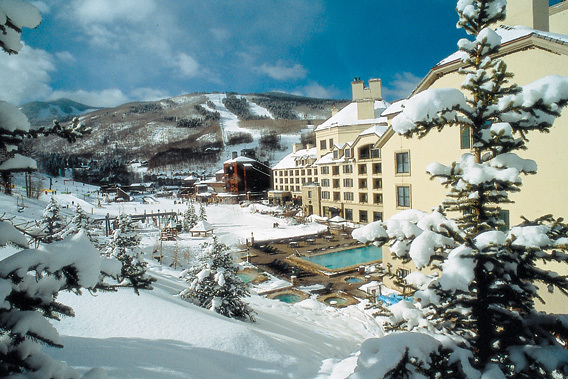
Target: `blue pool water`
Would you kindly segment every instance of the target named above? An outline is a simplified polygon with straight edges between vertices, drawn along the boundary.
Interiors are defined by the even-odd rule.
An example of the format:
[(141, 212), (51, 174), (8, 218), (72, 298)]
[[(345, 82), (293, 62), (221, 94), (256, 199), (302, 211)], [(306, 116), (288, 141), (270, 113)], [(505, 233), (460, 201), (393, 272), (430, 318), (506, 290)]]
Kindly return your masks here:
[(341, 251), (310, 257), (302, 257), (304, 259), (321, 266), (331, 269), (337, 269), (362, 264), (382, 259), (382, 249), (373, 245), (353, 249)]
[(237, 273), (237, 276), (241, 278), (241, 280), (245, 283), (249, 283), (255, 279), (256, 277), (256, 275), (249, 273)]
[(392, 305), (404, 300), (407, 301), (411, 301), (411, 298), (407, 297), (404, 297), (400, 295), (395, 294), (394, 294), (387, 295), (382, 295), (377, 297), (377, 299), (381, 301), (387, 305), (388, 306)]
[(301, 299), (300, 296), (293, 294), (284, 294), (276, 296), (273, 298), (282, 302), (289, 303), (289, 304), (297, 302)]

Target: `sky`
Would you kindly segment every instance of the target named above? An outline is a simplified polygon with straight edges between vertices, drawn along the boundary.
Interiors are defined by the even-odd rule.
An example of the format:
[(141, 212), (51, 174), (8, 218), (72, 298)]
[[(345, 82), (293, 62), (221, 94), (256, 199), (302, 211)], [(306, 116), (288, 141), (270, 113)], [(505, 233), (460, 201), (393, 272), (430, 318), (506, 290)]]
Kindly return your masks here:
[(44, 21), (35, 29), (23, 29), (22, 40), (25, 46), (18, 55), (0, 54), (0, 71), (5, 78), (0, 79), (0, 99), (18, 105), (33, 101), (53, 100), (64, 97), (89, 105), (109, 107), (132, 101), (161, 99), (195, 92), (234, 91), (241, 94), (274, 91), (321, 98), (351, 99), (351, 82), (356, 76), (366, 82), (371, 78), (382, 78), (384, 98), (390, 101), (406, 97), (435, 64), (455, 51), (457, 40), (467, 35), (456, 27), (455, 2), (446, 0), (361, 0), (354, 2), (339, 0), (79, 0), (42, 0), (32, 2), (41, 12)]

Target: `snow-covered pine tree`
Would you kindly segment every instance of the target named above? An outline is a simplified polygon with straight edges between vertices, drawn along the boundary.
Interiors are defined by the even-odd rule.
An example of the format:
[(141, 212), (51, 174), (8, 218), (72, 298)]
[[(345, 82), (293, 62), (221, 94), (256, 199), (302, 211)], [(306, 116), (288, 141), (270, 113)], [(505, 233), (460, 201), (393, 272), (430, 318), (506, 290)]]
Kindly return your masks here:
[[(568, 373), (568, 352), (559, 342), (568, 338), (568, 316), (540, 313), (535, 310), (535, 301), (539, 299), (537, 288), (542, 287), (568, 294), (568, 279), (542, 267), (547, 262), (568, 264), (568, 227), (560, 220), (547, 215), (533, 221), (525, 220), (522, 224), (505, 231), (499, 217), (501, 206), (510, 202), (509, 193), (520, 191), (521, 174), (535, 174), (537, 167), (534, 161), (520, 158), (515, 151), (526, 149), (526, 136), (532, 131), (547, 132), (568, 102), (568, 78), (556, 76), (543, 78), (523, 87), (507, 83), (513, 76), (503, 61), (495, 57), (500, 47), (500, 36), (488, 26), (504, 19), (506, 0), (461, 0), (457, 2), (458, 24), (475, 40), (461, 39), (457, 46), (467, 54), (461, 73), (466, 76), (462, 89), (436, 89), (424, 91), (407, 100), (402, 113), (393, 119), (392, 128), (399, 134), (422, 137), (431, 131), (452, 127), (469, 128), (473, 139), (473, 151), (447, 166), (439, 163), (431, 163), (426, 170), (434, 177), (440, 178), (451, 192), (441, 208), (431, 213), (410, 210), (399, 213), (384, 223), (373, 223), (353, 233), (356, 238), (381, 244), (390, 242), (390, 250), (396, 257), (414, 262), (419, 269), (428, 265), (440, 270), (437, 274), (427, 276), (419, 272), (413, 273), (405, 279), (418, 288), (415, 296), (422, 306), (417, 309), (403, 303), (391, 308), (394, 322), (431, 335), (430, 341), (417, 342), (415, 332), (396, 344), (398, 358), (381, 364), (394, 370), (403, 358), (407, 363), (415, 361), (414, 372), (430, 372), (432, 362), (443, 362), (438, 352), (442, 346), (449, 356), (447, 362), (459, 363), (450, 370), (452, 377), (472, 378), (487, 377), (503, 378), (566, 377)], [(376, 372), (376, 362), (370, 363), (362, 348), (358, 375), (365, 377), (364, 372)], [(372, 355), (379, 356), (386, 347), (383, 343), (383, 349), (374, 349)], [(417, 353), (414, 357), (405, 355), (406, 347)], [(449, 366), (441, 365), (439, 369), (448, 375)], [(447, 219), (445, 211), (457, 215), (455, 219)]]
[(246, 303), (242, 299), (249, 296), (248, 286), (237, 276), (238, 268), (226, 245), (219, 243), (215, 236), (212, 243), (206, 243), (201, 246), (201, 254), (197, 257), (196, 264), (189, 269), (184, 271), (181, 275), (190, 286), (180, 293), (181, 297), (201, 307), (209, 309), (227, 317), (243, 320), (249, 319), (254, 322), (254, 310)]
[(193, 202), (190, 201), (187, 209), (184, 213), (183, 224), (182, 222), (183, 229), (185, 232), (189, 232), (197, 223), (198, 221)]
[(95, 224), (93, 220), (83, 209), (79, 204), (77, 204), (74, 215), (71, 221), (70, 229), (70, 233), (75, 234), (82, 230), (88, 235), (92, 243), (97, 247), (99, 243), (96, 235), (100, 228)]
[(54, 197), (51, 198), (43, 212), (41, 220), (39, 222), (39, 232), (36, 238), (43, 243), (50, 243), (63, 240), (67, 234), (67, 222), (63, 216), (62, 216), (60, 207)]
[(204, 203), (200, 203), (199, 216), (199, 220), (202, 221), (207, 221), (207, 216), (206, 209), (203, 204)]
[(104, 282), (105, 278), (115, 275), (120, 272), (120, 263), (115, 260), (108, 260), (101, 257), (99, 251), (92, 246), (87, 236), (82, 232), (71, 238), (45, 245), (38, 249), (29, 249), (25, 237), (8, 222), (0, 221), (0, 245), (4, 246), (9, 243), (24, 249), (0, 261), (0, 341), (0, 377), (67, 378), (78, 378), (79, 374), (64, 363), (56, 361), (40, 350), (42, 345), (57, 347), (63, 347), (60, 337), (54, 325), (62, 316), (74, 316), (73, 309), (57, 301), (59, 291), (69, 291), (80, 295), (83, 288), (93, 292), (100, 290), (114, 290), (116, 286)]
[(152, 284), (156, 279), (150, 276), (146, 271), (147, 263), (142, 256), (142, 252), (139, 246), (140, 239), (135, 230), (130, 216), (120, 213), (118, 221), (118, 227), (114, 232), (112, 238), (109, 240), (105, 254), (110, 257), (118, 259), (122, 264), (122, 268), (120, 273), (117, 277), (118, 282), (133, 287), (135, 292), (138, 294), (140, 289), (153, 289)]

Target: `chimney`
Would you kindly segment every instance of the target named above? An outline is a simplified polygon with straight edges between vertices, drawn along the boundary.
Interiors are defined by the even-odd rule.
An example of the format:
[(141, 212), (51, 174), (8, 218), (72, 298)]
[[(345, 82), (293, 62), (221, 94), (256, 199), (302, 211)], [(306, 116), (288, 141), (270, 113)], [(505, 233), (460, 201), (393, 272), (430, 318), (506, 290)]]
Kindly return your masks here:
[(549, 30), (549, 0), (508, 0), (507, 3), (506, 14), (506, 18), (503, 23), (510, 26), (517, 26), (517, 25), (529, 27), (538, 30), (548, 32)]
[(355, 78), (353, 82), (351, 83), (352, 85), (352, 95), (353, 101), (359, 100), (364, 98), (364, 82), (359, 79), (361, 78)]
[(370, 95), (371, 99), (376, 100), (382, 100), (382, 84), (381, 79), (370, 79), (369, 82)]
[(333, 105), (332, 110), (331, 108), (331, 113), (332, 117), (336, 115), (339, 111), (337, 107), (335, 106), (337, 105)]
[(294, 143), (292, 146), (293, 149), (293, 153), (295, 153), (302, 148), (302, 144), (300, 143)]
[(232, 159), (236, 159), (238, 157), (238, 153), (237, 151), (233, 151), (232, 154)]

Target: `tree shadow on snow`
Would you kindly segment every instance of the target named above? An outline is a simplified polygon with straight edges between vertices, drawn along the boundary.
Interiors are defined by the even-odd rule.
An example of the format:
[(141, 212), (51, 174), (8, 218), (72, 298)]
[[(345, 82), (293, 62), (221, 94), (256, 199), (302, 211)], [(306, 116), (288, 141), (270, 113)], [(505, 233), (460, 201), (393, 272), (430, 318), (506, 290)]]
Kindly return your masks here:
[(64, 349), (47, 348), (46, 352), (55, 359), (63, 361), (76, 369), (82, 374), (94, 367), (99, 367), (105, 369), (110, 377), (125, 378), (232, 378), (238, 377), (249, 378), (280, 378), (289, 377), (287, 369), (276, 362), (263, 361), (221, 351), (196, 347), (174, 340), (150, 340), (131, 338), (116, 338), (102, 339), (62, 336)]

